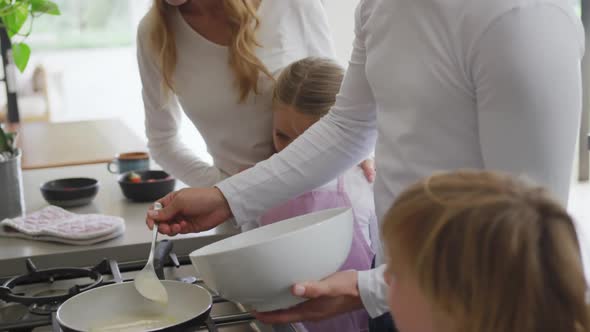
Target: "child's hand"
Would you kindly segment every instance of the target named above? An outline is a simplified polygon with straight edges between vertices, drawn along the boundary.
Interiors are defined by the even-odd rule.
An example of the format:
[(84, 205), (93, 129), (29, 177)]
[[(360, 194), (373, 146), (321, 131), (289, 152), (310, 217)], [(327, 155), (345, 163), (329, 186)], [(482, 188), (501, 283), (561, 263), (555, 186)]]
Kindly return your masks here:
[(365, 160), (358, 166), (362, 168), (367, 180), (371, 183), (373, 183), (375, 179), (376, 174), (376, 170), (374, 164), (374, 159), (370, 158)]

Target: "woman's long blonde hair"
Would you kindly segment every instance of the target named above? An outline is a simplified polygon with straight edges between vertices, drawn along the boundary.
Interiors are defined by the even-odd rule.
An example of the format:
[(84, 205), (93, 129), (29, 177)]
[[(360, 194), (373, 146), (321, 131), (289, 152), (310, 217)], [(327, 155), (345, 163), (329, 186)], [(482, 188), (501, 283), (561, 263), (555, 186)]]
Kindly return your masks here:
[[(256, 38), (256, 31), (261, 23), (256, 13), (259, 0), (221, 0), (224, 5), (224, 9), (227, 16), (231, 32), (231, 40), (228, 47), (229, 53), (228, 63), (232, 69), (235, 77), (235, 82), (239, 92), (239, 101), (243, 103), (250, 93), (259, 94), (258, 83), (260, 73), (272, 80), (272, 75), (256, 55), (255, 48), (261, 47)], [(177, 51), (174, 30), (172, 26), (171, 18), (177, 8), (168, 4), (163, 0), (155, 0), (149, 13), (150, 23), (149, 35), (152, 49), (157, 58), (163, 77), (165, 87), (173, 91), (175, 90), (173, 77), (177, 61)]]
[(418, 282), (419, 287), (434, 304), (435, 308), (450, 318), (456, 332), (536, 332), (545, 331), (590, 332), (590, 309), (588, 287), (584, 275), (580, 249), (573, 221), (566, 211), (543, 190), (503, 175), (486, 172), (461, 171), (431, 177), (412, 186), (399, 197), (385, 218), (382, 236), (391, 262), (402, 265)]
[(273, 103), (277, 103), (285, 106), (290, 106), (299, 112), (306, 114), (320, 117), (326, 114), (331, 109), (335, 102), (336, 96), (340, 89), (344, 74), (344, 69), (334, 61), (328, 58), (308, 57), (297, 61), (284, 68), (276, 81), (273, 96)]

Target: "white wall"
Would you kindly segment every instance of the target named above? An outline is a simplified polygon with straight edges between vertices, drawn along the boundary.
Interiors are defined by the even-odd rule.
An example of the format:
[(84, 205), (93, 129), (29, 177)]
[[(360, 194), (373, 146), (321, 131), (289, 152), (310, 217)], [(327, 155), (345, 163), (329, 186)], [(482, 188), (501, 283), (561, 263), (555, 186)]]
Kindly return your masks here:
[(359, 0), (322, 0), (327, 13), (332, 32), (337, 60), (344, 65), (348, 64), (349, 59), (352, 48), (352, 42), (354, 38), (354, 12)]

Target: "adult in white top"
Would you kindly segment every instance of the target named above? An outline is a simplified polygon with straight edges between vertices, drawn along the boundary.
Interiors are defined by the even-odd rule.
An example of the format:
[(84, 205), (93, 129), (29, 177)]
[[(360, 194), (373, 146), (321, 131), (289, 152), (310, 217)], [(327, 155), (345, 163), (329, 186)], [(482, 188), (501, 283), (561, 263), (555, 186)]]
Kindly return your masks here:
[[(581, 75), (580, 64), (584, 49), (583, 26), (573, 10), (573, 3), (565, 0), (412, 0), (363, 0), (356, 11), (356, 38), (349, 68), (335, 106), (330, 113), (281, 153), (245, 172), (222, 182), (216, 188), (194, 189), (174, 193), (162, 200), (166, 208), (159, 213), (148, 211), (148, 225), (154, 220), (172, 222), (167, 227), (159, 226), (163, 232), (169, 234), (204, 230), (215, 226), (233, 214), (238, 223), (253, 219), (266, 209), (295, 195), (329, 180), (361, 159), (377, 140), (375, 198), (377, 217), (381, 218), (401, 190), (411, 183), (436, 171), (464, 168), (493, 169), (526, 176), (546, 186), (563, 202), (567, 201), (570, 177), (581, 110)], [(281, 322), (324, 317), (364, 305), (373, 318), (387, 312), (382, 267), (371, 271), (339, 273), (323, 281), (306, 283), (293, 287), (294, 293), (315, 298), (291, 310), (259, 316), (267, 322)], [(173, 217), (181, 218), (181, 222), (173, 222)]]
[[(274, 75), (291, 62), (309, 56), (333, 57), (332, 43), (326, 16), (320, 1), (314, 0), (198, 0), (155, 0), (150, 12), (142, 19), (138, 29), (137, 54), (143, 89), (143, 98), (146, 116), (146, 130), (149, 150), (153, 159), (168, 172), (190, 186), (210, 186), (269, 157), (272, 153), (272, 113), (270, 109), (272, 82), (264, 71)], [(213, 166), (204, 161), (180, 140), (181, 108), (201, 134), (213, 159)], [(256, 14), (259, 20), (259, 27), (255, 30)]]

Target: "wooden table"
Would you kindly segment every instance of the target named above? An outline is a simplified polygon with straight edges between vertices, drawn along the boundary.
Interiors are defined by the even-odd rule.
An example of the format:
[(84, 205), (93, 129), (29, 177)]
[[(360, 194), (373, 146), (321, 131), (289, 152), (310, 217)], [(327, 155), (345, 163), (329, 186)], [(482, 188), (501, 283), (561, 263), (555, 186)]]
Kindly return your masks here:
[(55, 167), (102, 163), (111, 161), (115, 155), (122, 152), (141, 151), (146, 151), (146, 143), (136, 135), (122, 122), (116, 119), (88, 121), (55, 123), (35, 122), (20, 124), (18, 128), (19, 135), (18, 140), (18, 146), (23, 150), (22, 168), (26, 170)]

